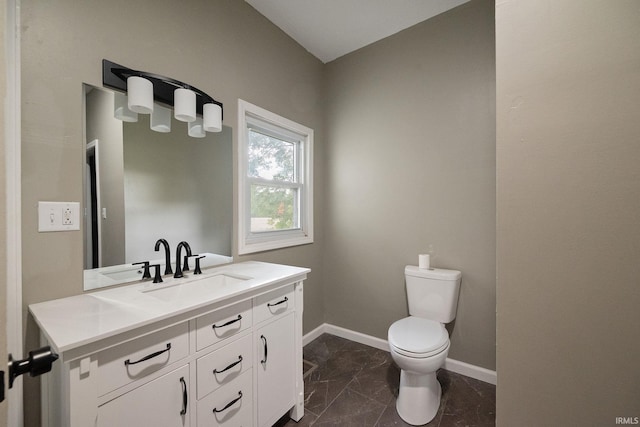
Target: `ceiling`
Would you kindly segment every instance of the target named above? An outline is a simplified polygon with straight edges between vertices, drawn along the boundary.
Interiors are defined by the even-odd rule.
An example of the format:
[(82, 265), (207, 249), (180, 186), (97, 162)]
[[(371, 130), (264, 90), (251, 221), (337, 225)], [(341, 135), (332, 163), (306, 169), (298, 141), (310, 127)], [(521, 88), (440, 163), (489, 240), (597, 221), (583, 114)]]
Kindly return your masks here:
[(470, 0), (244, 0), (324, 63), (329, 62), (339, 57), (384, 38), (464, 3)]

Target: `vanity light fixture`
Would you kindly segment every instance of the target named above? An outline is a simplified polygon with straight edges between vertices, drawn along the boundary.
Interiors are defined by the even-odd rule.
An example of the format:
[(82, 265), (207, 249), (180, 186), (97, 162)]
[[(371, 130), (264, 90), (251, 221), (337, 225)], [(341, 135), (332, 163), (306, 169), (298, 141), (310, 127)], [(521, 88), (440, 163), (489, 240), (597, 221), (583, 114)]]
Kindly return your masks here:
[(220, 132), (222, 129), (222, 109), (220, 105), (212, 103), (208, 103), (203, 105), (203, 126), (205, 131), (210, 132)]
[(206, 136), (206, 133), (203, 127), (203, 119), (201, 118), (197, 118), (193, 121), (188, 123), (188, 135), (191, 137), (198, 138), (202, 138)]
[(156, 104), (154, 107), (152, 114), (151, 112), (150, 128), (156, 132), (167, 133), (171, 131), (171, 121), (172, 119), (171, 110), (162, 106)]
[(152, 113), (154, 105), (153, 94), (153, 84), (151, 81), (139, 76), (131, 76), (127, 78), (127, 86), (128, 106), (130, 110), (142, 114), (148, 114)]
[[(152, 129), (161, 132), (168, 132), (170, 128), (170, 120), (166, 122), (169, 129), (161, 125), (155, 126), (154, 122), (160, 121), (160, 116), (165, 113), (155, 114), (157, 110), (164, 107), (157, 104), (174, 108), (174, 118), (190, 123), (199, 119), (199, 123), (189, 127), (189, 134), (195, 137), (201, 137), (205, 135), (205, 131), (212, 132), (218, 132), (222, 131), (223, 104), (204, 92), (188, 84), (166, 77), (142, 71), (133, 70), (107, 60), (103, 58), (103, 85), (121, 92), (128, 92), (130, 96), (129, 104), (140, 113), (152, 113), (151, 124)], [(146, 94), (146, 101), (132, 100), (135, 89), (137, 97), (137, 84), (148, 88), (143, 90)], [(129, 117), (135, 114), (137, 121), (137, 114), (135, 110), (126, 115), (123, 109), (119, 117), (117, 113), (116, 118)], [(152, 97), (155, 103), (148, 104), (148, 93), (149, 83), (151, 87)], [(116, 93), (116, 104), (118, 100), (122, 93)]]
[(189, 123), (196, 120), (196, 94), (192, 90), (184, 88), (179, 88), (174, 90), (174, 116), (177, 120)]
[(138, 113), (131, 111), (128, 107), (127, 97), (122, 93), (115, 92), (114, 109), (114, 118), (127, 122), (138, 122)]

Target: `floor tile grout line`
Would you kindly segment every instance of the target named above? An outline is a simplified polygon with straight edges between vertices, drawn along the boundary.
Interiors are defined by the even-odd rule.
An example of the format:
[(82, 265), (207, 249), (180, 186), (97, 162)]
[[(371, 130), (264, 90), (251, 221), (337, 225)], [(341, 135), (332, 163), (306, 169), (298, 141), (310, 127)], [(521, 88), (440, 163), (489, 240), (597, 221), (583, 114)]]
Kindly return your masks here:
[(382, 403), (377, 400), (370, 397), (350, 387), (350, 385), (356, 380), (355, 375), (352, 378), (322, 412), (322, 414), (318, 416), (315, 421), (311, 423), (311, 425), (315, 423), (326, 410), (348, 389), (352, 392), (376, 403), (382, 406), (382, 410), (375, 423), (374, 422), (374, 426), (376, 426), (386, 410), (388, 405)]
[(318, 413), (316, 420), (313, 421), (310, 425), (316, 424), (314, 423), (320, 419), (320, 418), (327, 410), (338, 398), (346, 390), (348, 386), (353, 380), (353, 377), (340, 391), (334, 398), (327, 405), (319, 415)]
[(349, 387), (350, 384), (356, 380), (355, 376), (345, 387), (345, 390), (348, 389), (352, 392), (357, 394), (368, 399), (385, 407), (388, 406), (388, 405), (381, 402), (369, 396), (354, 389)]
[(379, 416), (374, 424), (374, 427), (380, 426), (379, 425), (380, 420), (384, 414), (386, 410), (386, 407), (385, 407)]

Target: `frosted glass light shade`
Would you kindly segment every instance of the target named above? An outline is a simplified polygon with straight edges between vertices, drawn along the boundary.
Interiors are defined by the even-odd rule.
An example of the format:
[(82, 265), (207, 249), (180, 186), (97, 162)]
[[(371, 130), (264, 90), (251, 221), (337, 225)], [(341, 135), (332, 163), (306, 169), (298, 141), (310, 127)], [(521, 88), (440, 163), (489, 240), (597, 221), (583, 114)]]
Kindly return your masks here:
[(138, 118), (138, 113), (129, 110), (126, 96), (118, 91), (114, 95), (114, 118), (127, 122), (137, 122)]
[(155, 104), (152, 114), (151, 112), (150, 128), (156, 132), (167, 133), (171, 131), (171, 123), (172, 119), (171, 110), (166, 108)]
[(202, 138), (206, 136), (206, 133), (203, 127), (203, 119), (199, 118), (197, 118), (193, 121), (188, 123), (188, 135), (191, 137), (198, 138)]
[(212, 103), (208, 103), (203, 105), (203, 122), (204, 130), (208, 132), (220, 132), (222, 129), (222, 111), (221, 107), (217, 104)]
[(174, 115), (177, 120), (185, 122), (191, 122), (196, 120), (196, 94), (192, 90), (181, 88), (179, 88), (174, 91)]
[(127, 85), (128, 105), (129, 109), (135, 112), (143, 114), (150, 114), (153, 110), (154, 105), (153, 98), (153, 85), (151, 81), (141, 77), (135, 76), (127, 77)]

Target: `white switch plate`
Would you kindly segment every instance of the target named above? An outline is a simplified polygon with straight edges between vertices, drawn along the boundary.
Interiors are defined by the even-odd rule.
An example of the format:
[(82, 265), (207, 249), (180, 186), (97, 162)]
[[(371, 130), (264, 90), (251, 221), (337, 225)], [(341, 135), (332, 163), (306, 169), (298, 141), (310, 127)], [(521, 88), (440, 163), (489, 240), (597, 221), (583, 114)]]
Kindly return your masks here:
[(41, 202), (38, 202), (38, 232), (44, 232), (65, 231), (80, 230), (79, 202)]

